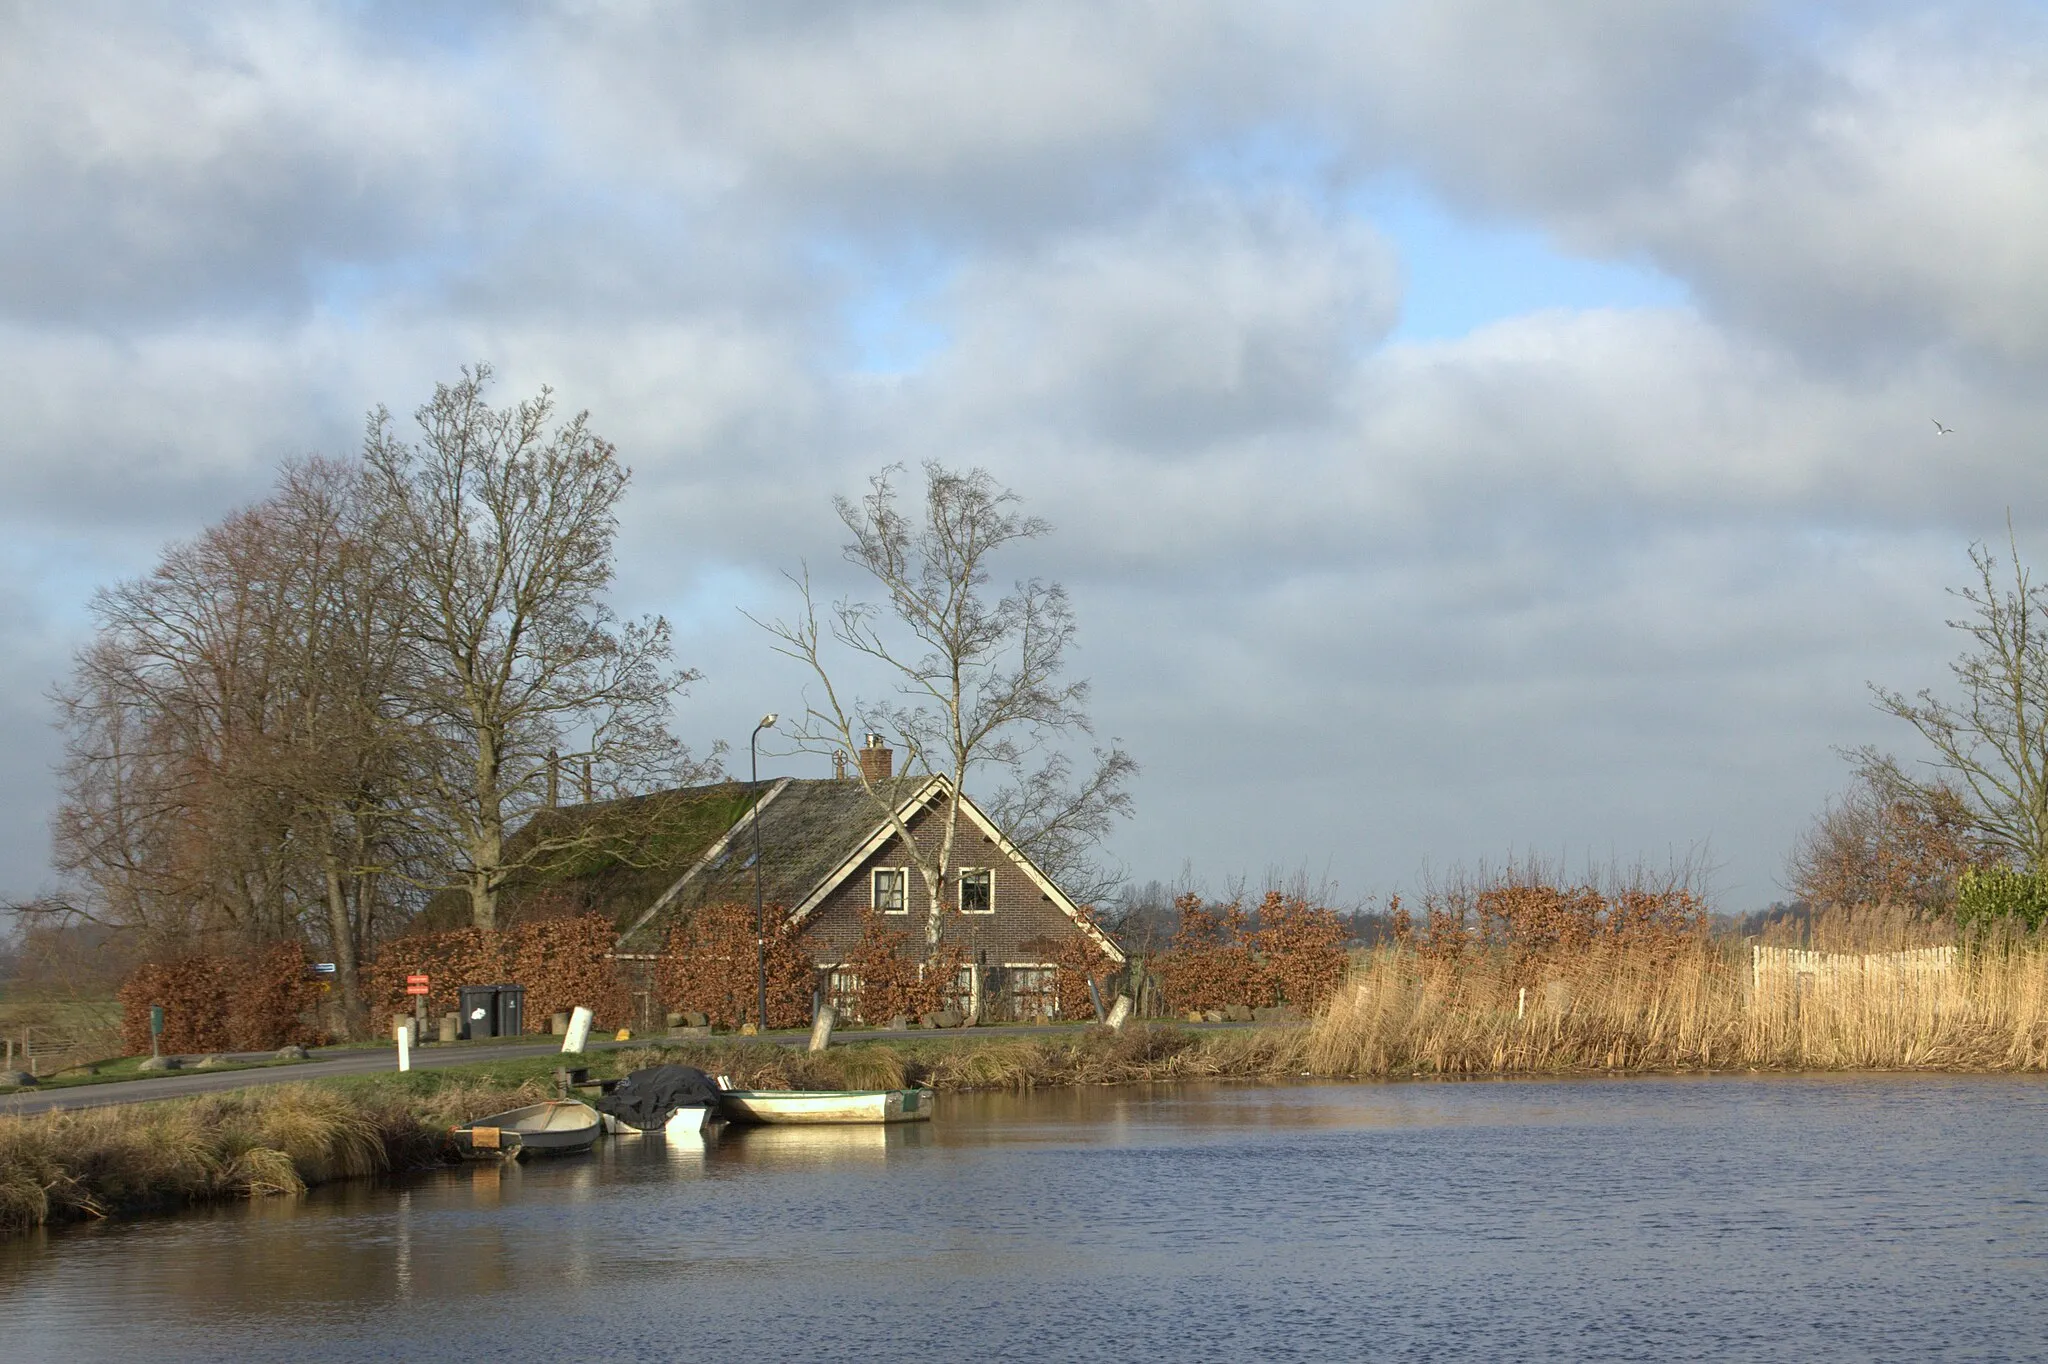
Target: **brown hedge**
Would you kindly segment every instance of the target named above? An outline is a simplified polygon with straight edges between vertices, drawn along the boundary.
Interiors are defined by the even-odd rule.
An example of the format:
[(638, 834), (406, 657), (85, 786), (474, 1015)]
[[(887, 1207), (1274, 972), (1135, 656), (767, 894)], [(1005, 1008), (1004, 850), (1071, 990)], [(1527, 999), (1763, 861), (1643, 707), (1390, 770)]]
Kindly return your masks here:
[[(734, 903), (702, 906), (685, 922), (672, 929), (656, 967), (656, 990), (669, 1009), (702, 1012), (717, 1026), (735, 1027), (755, 1017), (759, 982), (752, 906)], [(766, 952), (769, 1026), (800, 1027), (809, 1021), (817, 972), (781, 906), (768, 906)]]
[(365, 974), (364, 994), (373, 1009), (373, 1029), (391, 1015), (412, 1013), (412, 997), (406, 993), (408, 975), (423, 974), (429, 976), (428, 1012), (432, 1018), (458, 1010), (460, 986), (508, 983), (525, 986), (523, 1025), (527, 1033), (545, 1032), (551, 1014), (581, 1005), (592, 1009), (597, 1026), (608, 1029), (631, 1023), (631, 997), (610, 956), (617, 932), (610, 919), (599, 913), (539, 919), (496, 932), (470, 928), (409, 936), (387, 943)]
[(1237, 899), (1212, 907), (1191, 893), (1175, 901), (1182, 918), (1169, 950), (1158, 958), (1156, 967), (1168, 1006), (1176, 1011), (1220, 1009), (1236, 1005), (1263, 1007), (1283, 1002), (1306, 1011), (1318, 1007), (1335, 990), (1347, 965), (1343, 928), (1334, 911), (1299, 897), (1269, 891), (1256, 910), (1256, 922)]
[(317, 1017), (321, 987), (309, 977), (307, 958), (299, 946), (282, 944), (256, 954), (227, 957), (194, 957), (142, 964), (117, 993), (122, 1009), (122, 1039), (127, 1054), (138, 1055), (150, 1050), (149, 1013), (153, 1005), (165, 1009), (165, 1030), (159, 1044), (166, 1055), (268, 1050), (294, 1043), (310, 1046), (324, 1041)]
[(848, 955), (847, 967), (858, 979), (855, 996), (859, 1020), (880, 1025), (899, 1015), (915, 1020), (926, 1014), (962, 1004), (955, 985), (960, 969), (967, 964), (967, 953), (959, 945), (943, 944), (929, 961), (911, 948), (912, 935), (875, 911), (868, 911), (862, 915), (862, 936)]

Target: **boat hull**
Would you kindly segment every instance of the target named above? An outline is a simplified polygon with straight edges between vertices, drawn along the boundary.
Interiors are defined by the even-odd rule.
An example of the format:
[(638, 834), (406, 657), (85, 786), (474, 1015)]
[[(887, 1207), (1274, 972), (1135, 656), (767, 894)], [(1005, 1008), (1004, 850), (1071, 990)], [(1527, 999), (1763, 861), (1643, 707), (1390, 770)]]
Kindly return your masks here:
[(450, 1141), (460, 1155), (468, 1159), (518, 1159), (530, 1156), (563, 1155), (588, 1151), (602, 1130), (598, 1112), (577, 1101), (554, 1100), (480, 1118), (450, 1129)]
[(772, 1125), (871, 1124), (930, 1121), (934, 1102), (929, 1090), (909, 1089), (876, 1091), (753, 1091), (727, 1090), (720, 1094), (719, 1114), (729, 1122)]

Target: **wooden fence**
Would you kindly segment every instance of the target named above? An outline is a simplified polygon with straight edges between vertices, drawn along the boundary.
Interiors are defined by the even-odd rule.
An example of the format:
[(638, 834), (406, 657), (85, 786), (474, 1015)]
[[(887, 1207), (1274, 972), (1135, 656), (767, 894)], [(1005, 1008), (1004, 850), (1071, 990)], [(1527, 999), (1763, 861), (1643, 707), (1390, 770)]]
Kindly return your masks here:
[(1903, 995), (1939, 996), (1957, 984), (1956, 951), (1954, 945), (1875, 953), (1839, 953), (1753, 945), (1752, 950), (1752, 997), (1760, 999), (1782, 994), (1888, 991)]

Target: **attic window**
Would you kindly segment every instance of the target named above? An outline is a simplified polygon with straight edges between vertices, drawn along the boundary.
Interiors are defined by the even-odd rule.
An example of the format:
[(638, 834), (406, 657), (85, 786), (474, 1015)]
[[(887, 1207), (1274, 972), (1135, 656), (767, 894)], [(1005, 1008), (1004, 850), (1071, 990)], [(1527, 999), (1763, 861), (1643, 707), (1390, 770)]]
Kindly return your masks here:
[(907, 893), (908, 877), (906, 868), (874, 868), (871, 878), (871, 907), (880, 912), (890, 914), (907, 914)]
[(959, 875), (960, 912), (970, 914), (993, 914), (992, 869), (981, 868), (977, 869), (962, 869)]

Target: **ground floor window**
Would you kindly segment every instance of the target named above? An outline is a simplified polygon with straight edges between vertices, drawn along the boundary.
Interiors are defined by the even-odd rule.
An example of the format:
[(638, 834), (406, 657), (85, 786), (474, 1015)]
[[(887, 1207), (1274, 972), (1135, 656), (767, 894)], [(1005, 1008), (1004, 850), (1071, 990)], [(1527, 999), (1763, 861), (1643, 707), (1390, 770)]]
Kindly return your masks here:
[(1002, 1010), (1015, 1020), (1024, 1021), (1037, 1017), (1052, 1019), (1058, 1017), (1057, 967), (1048, 965), (1014, 965), (1003, 968)]
[(857, 1016), (859, 994), (861, 983), (858, 973), (842, 967), (832, 967), (827, 972), (827, 994), (836, 1014), (843, 1019), (851, 1019)]

